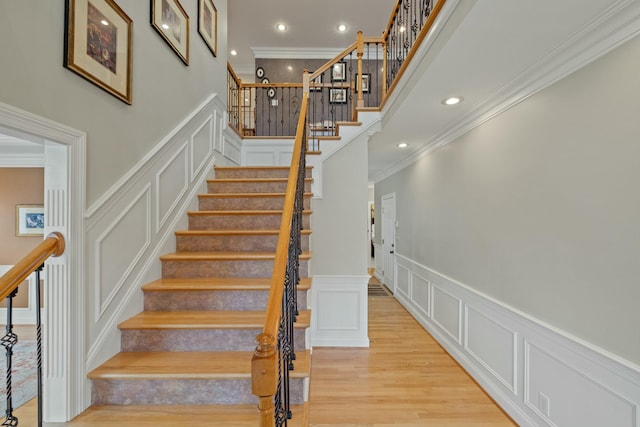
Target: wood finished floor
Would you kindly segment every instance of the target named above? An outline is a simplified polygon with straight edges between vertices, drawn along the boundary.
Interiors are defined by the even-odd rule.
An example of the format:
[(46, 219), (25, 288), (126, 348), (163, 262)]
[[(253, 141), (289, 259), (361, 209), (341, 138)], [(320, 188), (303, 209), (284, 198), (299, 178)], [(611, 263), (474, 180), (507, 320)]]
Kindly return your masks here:
[[(516, 426), (466, 373), (406, 311), (393, 297), (376, 296), (369, 298), (369, 337), (372, 345), (368, 349), (338, 348), (314, 348), (312, 359), (309, 423), (310, 427), (470, 427), (497, 427)], [(246, 419), (231, 421), (231, 416), (214, 417), (205, 407), (194, 410), (189, 417), (189, 409), (184, 407), (176, 411), (168, 407), (156, 408), (146, 412), (139, 407), (123, 407), (121, 411), (108, 411), (81, 415), (74, 421), (56, 426), (81, 426), (85, 427), (113, 425), (124, 426), (156, 425), (169, 426), (210, 426), (214, 427), (253, 426), (258, 424)], [(19, 410), (20, 426), (34, 426), (34, 402)]]

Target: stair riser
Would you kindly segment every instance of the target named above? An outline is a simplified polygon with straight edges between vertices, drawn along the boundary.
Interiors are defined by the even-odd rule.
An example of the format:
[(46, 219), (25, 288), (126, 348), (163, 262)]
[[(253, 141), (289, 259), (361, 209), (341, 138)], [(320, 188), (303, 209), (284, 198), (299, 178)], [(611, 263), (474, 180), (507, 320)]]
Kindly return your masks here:
[[(263, 252), (275, 252), (277, 244), (278, 235), (219, 235), (211, 236), (201, 235), (197, 236), (179, 235), (176, 238), (176, 243), (177, 251), (199, 252), (204, 251)], [(301, 235), (301, 246), (303, 251), (309, 251), (309, 234)]]
[[(279, 229), (282, 215), (278, 214), (242, 215), (231, 215), (218, 214), (214, 215), (189, 215), (189, 230), (234, 230), (238, 229), (267, 230)], [(310, 214), (303, 214), (303, 229), (310, 229)]]
[[(259, 178), (288, 178), (289, 173), (289, 169), (258, 169), (254, 168), (246, 169), (241, 168), (223, 169), (219, 169), (215, 168), (215, 177), (218, 179), (236, 179), (240, 178), (244, 179)], [(311, 178), (312, 172), (310, 168), (307, 168), (306, 173), (306, 177)]]
[[(134, 351), (207, 351), (254, 351), (256, 347), (255, 337), (261, 333), (263, 329), (221, 329), (199, 330), (121, 330), (121, 351), (129, 352)], [(305, 350), (305, 329), (296, 329), (294, 336), (294, 349)]]
[[(251, 394), (251, 379), (221, 380), (204, 380), (168, 379), (166, 380), (93, 380), (92, 403), (96, 405), (160, 405), (225, 404), (257, 404), (257, 398)], [(290, 384), (291, 404), (304, 404), (305, 379), (291, 379)]]
[[(243, 277), (271, 277), (273, 269), (273, 259), (268, 260), (229, 260), (215, 261), (205, 260), (183, 261), (174, 261), (168, 260), (162, 261), (162, 276), (165, 278), (195, 278), (218, 277), (230, 277), (234, 278)], [(308, 260), (300, 260), (300, 277), (308, 277)]]
[[(209, 193), (286, 193), (287, 181), (271, 182), (226, 182), (213, 181), (208, 182), (207, 191)], [(311, 192), (311, 182), (307, 181), (305, 184), (305, 192)]]
[[(199, 197), (199, 209), (203, 211), (212, 210), (282, 210), (284, 203), (284, 196), (254, 197), (211, 197), (203, 195)], [(311, 203), (311, 196), (305, 196), (303, 204), (305, 209), (310, 209)]]
[[(222, 291), (195, 291), (173, 292), (145, 292), (144, 297), (144, 311), (165, 311), (208, 310), (238, 311), (247, 310), (265, 310), (268, 298), (268, 291), (241, 291), (226, 290)], [(307, 307), (307, 290), (298, 290), (298, 307), (302, 308)]]

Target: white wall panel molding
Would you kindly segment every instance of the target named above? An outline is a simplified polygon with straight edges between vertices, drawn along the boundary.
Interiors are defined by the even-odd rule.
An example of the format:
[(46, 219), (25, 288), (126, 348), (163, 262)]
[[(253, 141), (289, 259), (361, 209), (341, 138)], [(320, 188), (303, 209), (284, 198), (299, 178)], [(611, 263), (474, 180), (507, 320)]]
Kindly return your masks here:
[(212, 154), (214, 145), (213, 140), (214, 133), (213, 130), (213, 117), (211, 114), (205, 121), (201, 123), (191, 135), (190, 140), (191, 166), (191, 180), (200, 173), (207, 162), (207, 160)]
[(223, 141), (222, 153), (224, 157), (230, 160), (236, 164), (240, 164), (241, 160), (241, 146), (240, 142), (235, 140), (235, 139), (230, 137), (224, 136)]
[(151, 244), (151, 199), (151, 185), (147, 185), (128, 206), (124, 207), (119, 214), (94, 241), (94, 261), (95, 265), (93, 282), (97, 288), (95, 295), (95, 306), (94, 321), (98, 321), (113, 301), (116, 295), (127, 281)]
[[(395, 296), (425, 328), (474, 378), (520, 426), (597, 427), (603, 426), (640, 427), (640, 367), (565, 332), (557, 329), (402, 255), (396, 254), (397, 271), (408, 270), (408, 295), (399, 291)], [(462, 340), (458, 340), (455, 331), (455, 312), (460, 303), (463, 308), (460, 327)], [(431, 288), (431, 301), (419, 297), (425, 285)]]
[(313, 346), (364, 347), (369, 347), (368, 330), (368, 314), (367, 297), (369, 276), (314, 276), (311, 291), (311, 342)]
[(187, 191), (189, 183), (189, 169), (188, 144), (186, 141), (182, 147), (175, 154), (160, 170), (156, 175), (155, 188), (156, 233), (163, 227), (170, 215)]
[(281, 139), (267, 139), (263, 140), (259, 139), (243, 140), (241, 155), (241, 164), (244, 166), (290, 166), (291, 162), (291, 156), (293, 151), (294, 139), (290, 138), (285, 138)]
[[(27, 277), (26, 281), (27, 283), (18, 288), (18, 292), (26, 292), (22, 289), (26, 286), (28, 289), (28, 300), (27, 307), (23, 308), (18, 308), (14, 307), (12, 311), (13, 323), (19, 325), (36, 325), (35, 282), (35, 273), (33, 273)], [(14, 266), (12, 265), (0, 265), (0, 277), (8, 271)], [(0, 308), (0, 319), (6, 322), (7, 309), (5, 308)], [(44, 275), (40, 277), (44, 278)]]

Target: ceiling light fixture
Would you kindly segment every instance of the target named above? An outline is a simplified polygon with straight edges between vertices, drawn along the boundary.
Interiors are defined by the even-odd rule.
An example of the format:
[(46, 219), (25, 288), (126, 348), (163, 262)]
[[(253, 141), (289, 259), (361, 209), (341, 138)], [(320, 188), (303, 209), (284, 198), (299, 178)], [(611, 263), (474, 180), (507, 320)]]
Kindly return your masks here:
[(279, 25), (278, 23), (276, 27), (277, 29), (277, 30), (282, 32), (286, 31), (287, 27), (285, 24), (281, 23)]
[(453, 97), (449, 97), (443, 100), (442, 103), (442, 104), (450, 106), (455, 105), (461, 102), (462, 102), (463, 98), (461, 97), (455, 96)]
[(232, 56), (236, 56), (237, 55), (237, 51), (234, 49), (235, 50), (231, 50), (230, 53)]
[(337, 28), (339, 32), (343, 32), (342, 33), (346, 32), (347, 28), (348, 27), (344, 24), (339, 24)]
[(396, 145), (400, 148), (405, 148), (409, 145), (407, 143), (403, 142)]

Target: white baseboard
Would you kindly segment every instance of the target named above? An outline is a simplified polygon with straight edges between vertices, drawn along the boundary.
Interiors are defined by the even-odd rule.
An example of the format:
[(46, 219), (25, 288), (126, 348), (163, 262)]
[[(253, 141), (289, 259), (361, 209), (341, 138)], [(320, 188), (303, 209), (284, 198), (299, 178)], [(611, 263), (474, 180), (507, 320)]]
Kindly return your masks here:
[(314, 276), (312, 281), (311, 294), (311, 346), (349, 347), (369, 347), (368, 330), (368, 322), (367, 287), (369, 276)]
[(627, 427), (640, 427), (640, 367), (633, 364), (516, 310), (397, 253), (396, 260), (396, 298), (467, 371), (518, 424), (524, 426), (596, 427), (606, 426)]

